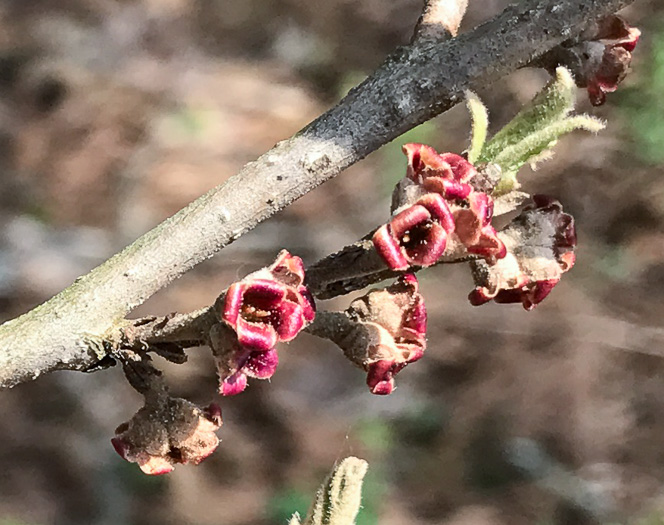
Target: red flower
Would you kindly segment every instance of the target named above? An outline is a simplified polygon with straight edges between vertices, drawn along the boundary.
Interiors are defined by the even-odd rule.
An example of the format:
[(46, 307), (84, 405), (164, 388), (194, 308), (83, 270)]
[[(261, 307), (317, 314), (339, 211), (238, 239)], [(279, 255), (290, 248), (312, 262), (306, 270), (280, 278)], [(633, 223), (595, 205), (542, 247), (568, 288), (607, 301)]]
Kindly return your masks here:
[(427, 316), (423, 297), (418, 290), (418, 282), (414, 274), (404, 274), (393, 285), (383, 290), (374, 290), (352, 302), (347, 312), (348, 317), (357, 324), (355, 337), (345, 339), (344, 352), (349, 359), (367, 371), (367, 383), (372, 393), (380, 395), (390, 394), (394, 388), (394, 376), (405, 367), (421, 358), (426, 348), (426, 326)]
[(490, 258), (500, 259), (506, 255), (506, 249), (504, 244), (497, 236), (496, 229), (490, 224), (493, 216), (493, 201), (486, 193), (474, 192), (468, 196), (469, 208), (461, 208), (454, 211), (455, 233), (468, 252)]
[(279, 342), (288, 342), (295, 338), (305, 325), (313, 320), (315, 313), (314, 301), (304, 283), (304, 267), (300, 258), (289, 254), (284, 249), (271, 266), (249, 275), (239, 282), (232, 284), (227, 291), (221, 310), (221, 319), (236, 332), (239, 345), (246, 349), (266, 352), (270, 350)]
[(235, 395), (244, 391), (247, 385), (247, 378), (268, 379), (275, 373), (279, 360), (277, 351), (273, 349), (266, 351), (252, 350), (241, 346), (238, 342), (235, 334), (227, 326), (217, 325), (211, 333), (211, 344), (220, 381), (219, 392), (225, 396)]
[(575, 260), (574, 248), (577, 242), (574, 221), (572, 216), (563, 212), (560, 202), (545, 196), (535, 195), (534, 205), (527, 208), (504, 230), (498, 234), (507, 249), (506, 257), (492, 264), (482, 261), (472, 262), (473, 273), (477, 286), (469, 296), (470, 303), (476, 306), (493, 300), (498, 303), (521, 303), (526, 310), (531, 310), (549, 295), (564, 273), (573, 267)]
[(157, 475), (168, 473), (174, 469), (175, 464), (198, 464), (211, 454), (218, 447), (219, 440), (215, 433), (222, 425), (221, 410), (217, 405), (211, 404), (203, 410), (185, 399), (159, 396), (146, 402), (145, 406), (138, 411), (130, 421), (122, 424), (116, 430), (116, 435), (111, 441), (117, 453), (126, 460), (137, 463), (144, 474)]
[[(502, 258), (505, 254), (505, 248), (491, 223), (493, 212), (493, 199), (487, 194), (474, 188), (470, 183), (480, 183), (477, 169), (463, 157), (452, 153), (438, 154), (432, 147), (421, 144), (407, 144), (402, 148), (408, 159), (407, 175), (397, 186), (393, 195), (392, 209), (405, 210), (395, 216), (389, 224), (378, 230), (374, 236), (374, 245), (391, 269), (400, 270), (408, 268), (411, 264), (423, 266), (433, 265), (444, 252), (446, 247), (452, 246), (450, 251), (463, 256), (463, 251), (490, 259)], [(423, 198), (432, 199), (431, 194), (440, 196), (444, 204), (445, 214), (439, 213), (445, 219), (437, 218), (431, 219), (420, 210), (418, 215), (413, 210)], [(443, 235), (432, 231), (430, 235), (419, 234), (416, 238), (419, 242), (412, 246), (412, 235), (406, 234), (407, 242), (403, 242), (401, 231), (406, 230), (410, 233), (413, 224), (420, 220), (420, 216), (424, 217), (425, 225), (437, 221), (443, 225)], [(451, 245), (448, 239), (449, 233), (455, 233)], [(418, 250), (416, 254), (408, 253), (414, 249)]]
[(245, 390), (248, 377), (267, 379), (273, 375), (278, 364), (278, 355), (274, 347), (277, 342), (290, 342), (315, 316), (315, 303), (304, 282), (305, 275), (303, 263), (299, 257), (292, 256), (284, 249), (271, 266), (250, 274), (241, 281), (231, 285), (219, 305), (220, 317), (224, 324), (215, 325), (210, 333), (210, 343), (214, 353), (220, 380), (220, 394), (225, 395), (235, 395)]
[(407, 270), (411, 265), (426, 266), (434, 264), (445, 250), (448, 235), (454, 230), (454, 220), (448, 205), (440, 194), (430, 193), (421, 197), (413, 204), (395, 215), (388, 224), (381, 226), (375, 233), (372, 240), (377, 251), (385, 261), (390, 269), (397, 270)]
[(596, 39), (603, 49), (597, 51), (598, 58), (593, 59), (592, 55), (585, 69), (588, 94), (592, 104), (596, 106), (602, 105), (606, 99), (606, 93), (614, 92), (627, 74), (632, 60), (632, 54), (640, 37), (640, 30), (629, 26), (624, 19), (614, 15), (601, 21)]
[(438, 154), (434, 148), (423, 144), (409, 143), (402, 148), (408, 159), (407, 177), (414, 182), (422, 186), (425, 191), (438, 193), (447, 199), (465, 199), (473, 189), (467, 182), (477, 174), (475, 167), (462, 156), (452, 153)]

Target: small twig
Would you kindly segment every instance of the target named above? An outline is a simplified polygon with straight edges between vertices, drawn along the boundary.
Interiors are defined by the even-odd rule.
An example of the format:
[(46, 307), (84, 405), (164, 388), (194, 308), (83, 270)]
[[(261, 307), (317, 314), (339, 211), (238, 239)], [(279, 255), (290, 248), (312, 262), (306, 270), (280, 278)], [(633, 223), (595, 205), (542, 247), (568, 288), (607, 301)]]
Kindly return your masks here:
[(125, 334), (121, 344), (132, 348), (149, 346), (167, 343), (176, 343), (184, 347), (197, 346), (207, 343), (209, 330), (218, 320), (213, 307), (208, 307), (200, 310), (184, 314), (171, 314), (167, 316), (136, 319), (127, 321), (125, 326), (120, 329)]
[[(376, 251), (371, 241), (364, 240), (357, 243), (349, 245), (341, 250), (322, 259), (307, 269), (307, 283), (313, 295), (318, 299), (329, 299), (363, 289), (367, 286), (399, 276), (402, 272), (388, 269), (385, 263)], [(468, 255), (459, 243), (454, 243), (453, 248), (440, 258), (436, 264), (451, 264), (468, 262), (477, 259), (477, 255)], [(411, 267), (408, 271), (419, 272), (422, 267)]]
[(123, 355), (122, 360), (123, 371), (128, 382), (135, 390), (145, 396), (162, 396), (167, 395), (167, 387), (162, 372), (155, 367), (152, 363), (149, 356), (144, 353), (138, 354), (128, 352)]

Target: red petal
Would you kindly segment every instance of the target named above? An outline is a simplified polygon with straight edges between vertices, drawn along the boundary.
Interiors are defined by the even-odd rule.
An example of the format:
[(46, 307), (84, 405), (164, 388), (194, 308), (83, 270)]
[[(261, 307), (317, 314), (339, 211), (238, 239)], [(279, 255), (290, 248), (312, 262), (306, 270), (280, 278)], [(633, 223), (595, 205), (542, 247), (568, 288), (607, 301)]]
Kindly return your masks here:
[(222, 412), (220, 406), (212, 402), (211, 404), (202, 410), (206, 418), (213, 423), (218, 427), (222, 425)]
[(290, 301), (284, 300), (275, 308), (274, 313), (276, 319), (275, 328), (281, 342), (287, 342), (293, 340), (302, 329), (304, 325), (304, 320), (303, 309), (300, 305)]
[(402, 151), (408, 157), (407, 177), (413, 181), (418, 182), (418, 175), (421, 171), (423, 167), (420, 160), (420, 152), (422, 144), (409, 143), (402, 146)]
[(419, 224), (431, 219), (431, 214), (426, 207), (416, 204), (415, 204), (395, 215), (392, 219), (389, 224), (392, 235), (397, 239), (399, 239), (407, 232)]
[(474, 212), (469, 209), (461, 209), (454, 212), (455, 226), (455, 233), (458, 237), (461, 243), (468, 248), (474, 245), (479, 241), (481, 224), (479, 217)]
[(559, 281), (559, 279), (547, 280), (537, 281), (529, 292), (523, 296), (523, 305), (526, 310), (531, 310), (548, 296)]
[(495, 303), (505, 304), (522, 303), (524, 295), (527, 292), (519, 287), (518, 289), (510, 289), (500, 290), (494, 298)]
[(267, 351), (273, 348), (276, 344), (278, 340), (278, 335), (274, 327), (268, 323), (263, 323), (249, 322), (240, 317), (237, 321), (236, 330), (239, 344), (244, 347), (254, 350)]
[(472, 190), (470, 185), (454, 180), (447, 179), (436, 176), (426, 177), (421, 186), (426, 190), (440, 194), (448, 199), (466, 199)]
[(115, 437), (110, 440), (114, 449), (123, 459), (127, 460), (128, 450), (129, 452), (129, 447), (128, 443), (121, 438)]
[(158, 456), (152, 456), (148, 461), (142, 464), (139, 463), (139, 467), (145, 474), (152, 475), (163, 475), (169, 473), (174, 470), (174, 467), (170, 461), (165, 458)]
[(224, 379), (223, 380), (220, 386), (220, 394), (224, 396), (229, 396), (236, 395), (244, 391), (247, 385), (247, 377), (244, 373), (238, 372)]
[(235, 326), (239, 315), (242, 304), (245, 285), (242, 283), (234, 283), (227, 289), (222, 315), (222, 319), (232, 326)]
[(396, 239), (392, 235), (389, 229), (388, 225), (383, 225), (373, 235), (372, 241), (377, 252), (383, 259), (389, 268), (393, 270), (408, 270), (409, 264), (402, 251), (401, 247)]
[(267, 279), (248, 279), (245, 283), (245, 288), (243, 296), (243, 304), (248, 304), (257, 306), (267, 311), (271, 305), (278, 304), (285, 296), (289, 288), (282, 283)]
[(248, 376), (260, 379), (266, 379), (271, 377), (276, 370), (279, 360), (277, 351), (275, 349), (265, 352), (254, 352), (252, 353), (243, 370), (245, 371)]
[(421, 296), (420, 296), (413, 306), (411, 310), (408, 314), (404, 323), (404, 327), (414, 331), (417, 335), (426, 336), (427, 318), (427, 314), (424, 302)]
[(486, 288), (479, 287), (470, 292), (468, 297), (469, 301), (472, 306), (479, 306), (491, 301), (494, 298), (488, 294)]
[(451, 166), (455, 180), (462, 182), (466, 182), (478, 173), (475, 168), (467, 159), (460, 155), (453, 153), (444, 153), (439, 155), (442, 160)]
[(392, 371), (395, 363), (392, 361), (381, 360), (368, 366), (367, 384), (373, 394), (380, 395), (388, 395), (394, 390), (394, 380)]
[(445, 201), (439, 194), (431, 193), (423, 196), (415, 203), (424, 207), (431, 215), (432, 219), (439, 223), (447, 233), (451, 233), (455, 228), (454, 218), (447, 203)]
[(483, 228), (490, 223), (493, 215), (493, 201), (486, 193), (477, 192), (472, 194), (469, 200), (470, 208), (477, 216)]
[(270, 270), (276, 278), (287, 285), (295, 287), (299, 286), (304, 282), (305, 276), (305, 271), (303, 262), (301, 258), (290, 254), (287, 250), (282, 250), (275, 261), (270, 267)]
[(316, 308), (315, 301), (312, 295), (309, 290), (306, 286), (300, 286), (297, 291), (301, 298), (301, 305), (303, 309), (303, 314), (304, 318), (307, 322), (311, 322), (315, 318)]

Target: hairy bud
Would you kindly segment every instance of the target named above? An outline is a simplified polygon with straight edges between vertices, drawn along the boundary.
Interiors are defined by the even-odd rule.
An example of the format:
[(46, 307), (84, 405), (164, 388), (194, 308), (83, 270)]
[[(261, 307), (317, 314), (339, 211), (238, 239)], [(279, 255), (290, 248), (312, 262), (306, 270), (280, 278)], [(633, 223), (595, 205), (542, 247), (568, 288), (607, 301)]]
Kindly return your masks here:
[(116, 430), (116, 435), (111, 441), (117, 453), (126, 460), (137, 463), (144, 474), (159, 475), (171, 472), (176, 464), (198, 464), (211, 454), (219, 444), (219, 440), (215, 433), (222, 426), (221, 410), (217, 405), (211, 404), (206, 408), (202, 409), (184, 399), (161, 395), (146, 398), (146, 405), (138, 411), (131, 420), (120, 425)]

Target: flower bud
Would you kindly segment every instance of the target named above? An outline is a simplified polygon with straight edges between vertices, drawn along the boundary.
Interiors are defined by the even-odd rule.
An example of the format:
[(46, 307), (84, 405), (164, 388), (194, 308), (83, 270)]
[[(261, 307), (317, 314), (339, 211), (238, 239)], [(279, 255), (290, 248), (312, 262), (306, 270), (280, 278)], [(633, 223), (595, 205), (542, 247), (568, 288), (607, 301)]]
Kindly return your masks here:
[(137, 463), (144, 473), (152, 475), (164, 474), (173, 470), (176, 464), (198, 464), (211, 454), (219, 444), (219, 440), (215, 433), (222, 426), (221, 410), (217, 405), (211, 404), (206, 408), (202, 409), (184, 399), (161, 395), (146, 398), (146, 403), (134, 416), (131, 420), (119, 426), (116, 430), (116, 435), (111, 441), (117, 453), (127, 461)]
[(602, 105), (606, 99), (606, 93), (615, 92), (628, 73), (632, 58), (632, 54), (639, 40), (641, 33), (639, 29), (629, 26), (625, 20), (616, 15), (610, 15), (589, 28), (579, 37), (581, 41), (575, 44), (557, 46), (538, 60), (552, 73), (561, 63), (571, 69), (577, 86), (586, 87), (591, 103), (596, 106)]
[(407, 174), (397, 185), (393, 194), (392, 203), (393, 216), (389, 223), (379, 228), (373, 236), (374, 246), (391, 270), (407, 270), (411, 266), (431, 266), (446, 252), (459, 257), (469, 254), (476, 254), (491, 260), (504, 257), (505, 247), (497, 237), (491, 222), (493, 215), (493, 200), (489, 194), (478, 190), (486, 186), (487, 176), (481, 177), (475, 167), (462, 156), (451, 153), (438, 154), (432, 147), (421, 144), (407, 144), (402, 148), (408, 159)]
[(614, 15), (606, 18), (600, 22), (595, 44), (602, 47), (596, 51), (596, 57), (589, 53), (590, 57), (584, 68), (584, 75), (590, 100), (592, 104), (596, 106), (601, 105), (606, 101), (606, 94), (615, 91), (628, 73), (632, 58), (632, 54), (640, 37), (640, 30), (629, 26), (621, 17)]

